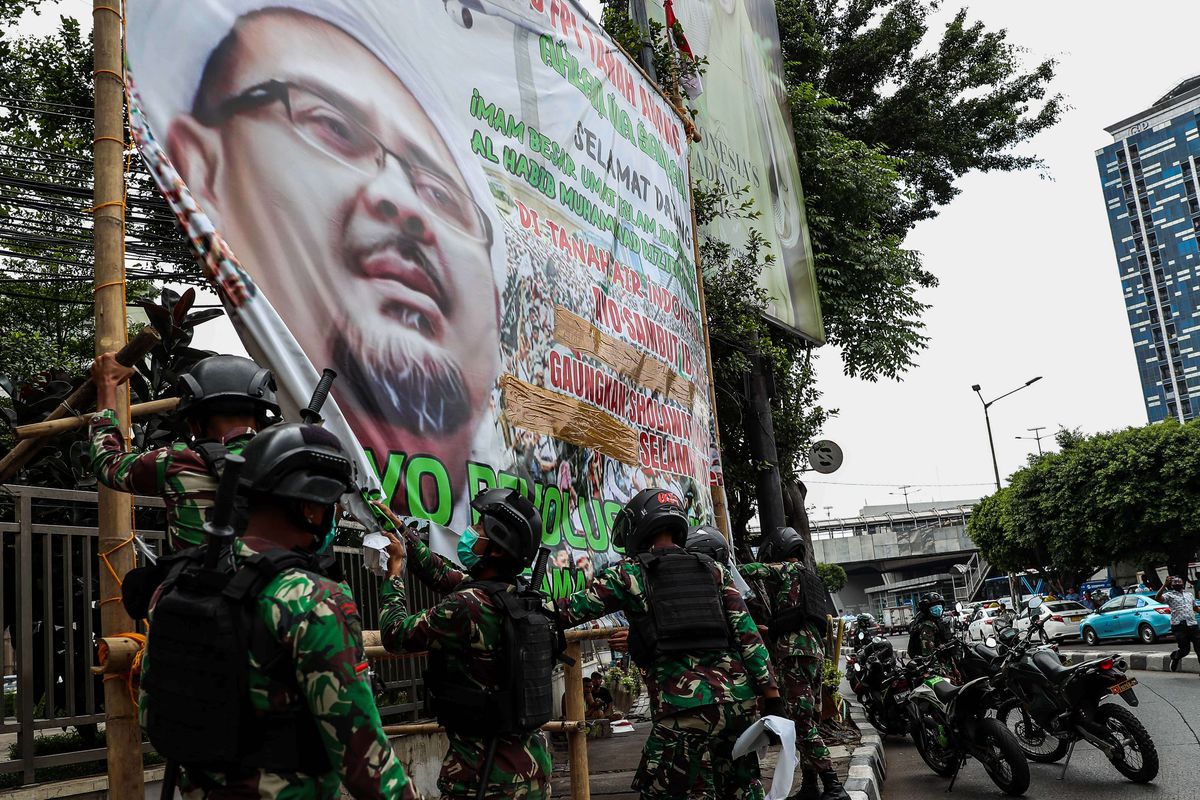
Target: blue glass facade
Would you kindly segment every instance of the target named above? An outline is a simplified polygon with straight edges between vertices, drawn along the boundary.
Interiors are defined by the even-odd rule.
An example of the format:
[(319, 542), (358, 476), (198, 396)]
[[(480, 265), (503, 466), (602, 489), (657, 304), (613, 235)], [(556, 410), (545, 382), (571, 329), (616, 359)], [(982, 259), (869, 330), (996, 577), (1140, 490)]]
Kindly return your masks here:
[(1190, 419), (1200, 413), (1200, 251), (1197, 238), (1200, 225), (1200, 76), (1180, 85), (1148, 110), (1106, 129), (1116, 140), (1096, 155), (1148, 418), (1153, 423), (1167, 418)]

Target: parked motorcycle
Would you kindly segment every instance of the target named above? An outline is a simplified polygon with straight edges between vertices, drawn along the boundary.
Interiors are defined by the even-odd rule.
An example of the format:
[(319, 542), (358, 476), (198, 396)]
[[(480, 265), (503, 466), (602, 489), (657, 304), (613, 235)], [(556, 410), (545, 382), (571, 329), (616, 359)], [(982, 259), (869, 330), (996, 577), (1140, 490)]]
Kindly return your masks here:
[[(921, 682), (909, 695), (907, 703), (914, 740), (922, 759), (938, 775), (951, 778), (950, 790), (958, 774), (969, 758), (978, 760), (997, 787), (1007, 795), (1021, 795), (1027, 790), (1030, 780), (1028, 763), (1015, 735), (996, 718), (987, 714), (997, 703), (991, 677), (977, 677), (957, 686), (945, 677), (934, 675)], [(924, 661), (936, 663), (948, 657), (963, 644), (956, 641), (945, 645)]]
[[(1116, 696), (1132, 707), (1139, 703), (1134, 688), (1138, 682), (1127, 675), (1127, 664), (1118, 657), (1097, 658), (1069, 667), (1048, 647), (1032, 644), (1032, 638), (1040, 632), (1042, 620), (1036, 615), (1024, 637), (1008, 631), (1002, 646), (1007, 648), (1001, 668), (1002, 681), (1013, 697), (997, 706), (997, 719), (1012, 733), (1028, 759), (1047, 763), (1059, 761), (1066, 755), (1068, 764), (1075, 745), (1083, 739), (1100, 749), (1119, 772), (1134, 783), (1148, 783), (1158, 775), (1159, 759), (1153, 739), (1135, 715), (1121, 705), (1101, 701)], [(1029, 601), (1032, 611), (1040, 606), (1040, 597)]]
[(920, 666), (912, 662), (903, 665), (897, 660), (891, 643), (885, 639), (878, 637), (870, 643), (848, 658), (847, 670), (848, 680), (871, 724), (882, 735), (904, 736), (910, 732), (910, 719), (907, 709), (907, 698), (913, 687), (925, 677)]

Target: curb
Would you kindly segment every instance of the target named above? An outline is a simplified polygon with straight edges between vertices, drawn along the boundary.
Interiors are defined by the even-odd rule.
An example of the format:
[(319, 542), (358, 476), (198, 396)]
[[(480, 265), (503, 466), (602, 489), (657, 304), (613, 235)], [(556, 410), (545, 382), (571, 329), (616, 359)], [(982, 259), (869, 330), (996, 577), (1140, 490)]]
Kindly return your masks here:
[(886, 757), (881, 737), (866, 720), (859, 705), (853, 702), (847, 701), (854, 721), (862, 732), (861, 741), (851, 752), (848, 775), (844, 788), (853, 800), (882, 800), (882, 786), (886, 776)]

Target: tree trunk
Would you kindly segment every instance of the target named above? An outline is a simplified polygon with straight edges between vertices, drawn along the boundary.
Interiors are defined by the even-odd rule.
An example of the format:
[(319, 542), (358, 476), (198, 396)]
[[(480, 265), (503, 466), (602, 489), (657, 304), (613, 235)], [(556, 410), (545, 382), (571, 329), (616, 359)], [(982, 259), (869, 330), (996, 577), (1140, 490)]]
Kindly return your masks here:
[(804, 539), (806, 547), (804, 561), (809, 568), (815, 570), (815, 555), (812, 542), (810, 522), (805, 505), (807, 490), (805, 485), (799, 480), (788, 481), (782, 486), (785, 512), (788, 525), (801, 534)]

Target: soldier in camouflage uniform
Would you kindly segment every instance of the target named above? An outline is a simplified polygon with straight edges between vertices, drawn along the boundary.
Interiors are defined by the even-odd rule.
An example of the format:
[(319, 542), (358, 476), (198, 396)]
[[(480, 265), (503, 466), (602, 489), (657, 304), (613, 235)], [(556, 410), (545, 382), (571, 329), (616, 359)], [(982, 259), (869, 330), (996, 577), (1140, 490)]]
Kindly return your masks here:
[(97, 413), (90, 418), (90, 463), (99, 482), (118, 491), (163, 497), (166, 505), (168, 549), (174, 551), (199, 544), (204, 540), (204, 513), (212, 504), (218, 482), (216, 473), (226, 453), (240, 454), (256, 432), (267, 425), (267, 414), (279, 415), (273, 374), (248, 359), (225, 355), (207, 357), (181, 378), (181, 398), (177, 413), (187, 421), (194, 439), (193, 444), (180, 443), (139, 453), (127, 452), (115, 411), (116, 387), (130, 378), (134, 371), (119, 364), (111, 352), (99, 356), (91, 369), (97, 390)]
[[(634, 497), (620, 513), (614, 526), (614, 543), (625, 550), (627, 558), (597, 574), (589, 587), (554, 604), (561, 624), (569, 627), (622, 610), (630, 620), (629, 649), (646, 673), (654, 723), (632, 786), (649, 800), (685, 797), (697, 791), (707, 797), (761, 799), (763, 794), (756, 755), (732, 760), (732, 746), (757, 715), (758, 698), (764, 698), (768, 713), (783, 714), (783, 705), (766, 647), (726, 569), (710, 559), (688, 554), (682, 549), (689, 527), (681, 501), (669, 491), (648, 488)], [(694, 627), (698, 638), (689, 646), (685, 636), (674, 642), (664, 635), (663, 623), (674, 615), (672, 607), (657, 618), (648, 600), (651, 587), (656, 603), (670, 604), (681, 588), (658, 583), (662, 563), (680, 556), (693, 571), (688, 580), (697, 594), (690, 599), (704, 601), (703, 592), (711, 592), (720, 627), (718, 640), (701, 640), (711, 622)], [(657, 646), (649, 643), (649, 628), (658, 628)], [(684, 617), (677, 622), (686, 628), (692, 622)]]
[[(802, 800), (849, 800), (834, 770), (829, 750), (821, 737), (818, 727), (821, 705), (821, 689), (825, 660), (822, 625), (826, 608), (808, 610), (804, 591), (805, 581), (811, 574), (802, 560), (805, 546), (803, 538), (791, 528), (782, 528), (765, 540), (759, 550), (759, 557), (764, 563), (739, 564), (738, 569), (745, 578), (759, 580), (767, 593), (774, 613), (768, 626), (772, 659), (787, 701), (787, 716), (795, 722), (802, 769), (802, 783), (797, 797)], [(783, 623), (785, 611), (804, 609), (790, 624)], [(818, 786), (819, 777), (824, 789)]]
[[(193, 743), (202, 766), (190, 765), (184, 757), (180, 787), (188, 800), (247, 798), (266, 800), (333, 800), (341, 796), (339, 786), (358, 800), (409, 799), (416, 795), (383, 730), (369, 683), (359, 614), (349, 588), (304, 568), (284, 568), (272, 576), (250, 603), (247, 666), (247, 710), (238, 718), (244, 721), (283, 720), (285, 731), (272, 750), (260, 739), (248, 743), (255, 750), (235, 765), (216, 767), (200, 755), (210, 742)], [(238, 492), (250, 498), (250, 512), (244, 536), (234, 542), (233, 557), (241, 575), (259, 554), (294, 556), (302, 561), (328, 544), (336, 527), (335, 502), (352, 484), (352, 466), (336, 436), (321, 428), (297, 423), (272, 426), (246, 446)], [(170, 699), (183, 692), (202, 696), (212, 688), (188, 675), (185, 653), (180, 674), (157, 675), (156, 664), (181, 664), (166, 651), (177, 642), (165, 630), (167, 616), (159, 615), (173, 589), (174, 572), (155, 601), (142, 678), (141, 717), (154, 742), (156, 731), (165, 731), (177, 747), (190, 719), (171, 714)], [(263, 750), (280, 759), (279, 740), (297, 769), (254, 767)], [(278, 737), (280, 724), (265, 728)], [(171, 557), (181, 561), (197, 550)]]
[(931, 654), (940, 646), (949, 642), (951, 635), (942, 616), (945, 602), (943, 596), (936, 592), (928, 592), (921, 597), (918, 604), (918, 612), (910, 628), (910, 635), (908, 645), (908, 658), (919, 658)]
[[(462, 694), (510, 692), (504, 637), (504, 614), (488, 587), (502, 586), (501, 592), (517, 593), (517, 576), (532, 563), (542, 532), (541, 517), (531, 504), (515, 490), (495, 489), (483, 492), (471, 503), (480, 519), (463, 533), (457, 552), (472, 581), (427, 548), (406, 530), (404, 539), (390, 531), (388, 579), (381, 584), (380, 632), (383, 645), (393, 652), (429, 651), (431, 664), (425, 678), (435, 714), (447, 730), (449, 745), (437, 784), (444, 798), (476, 798), (482, 789), (482, 797), (521, 800), (544, 800), (550, 796), (551, 759), (545, 736), (540, 730), (496, 732), (487, 729), (489, 713), (481, 702), (472, 708), (461, 700)], [(408, 552), (426, 561), (417, 568), (435, 588), (450, 587), (453, 591), (432, 608), (409, 615), (403, 573)], [(462, 719), (462, 705), (473, 719)], [(546, 700), (550, 698), (547, 679)]]

